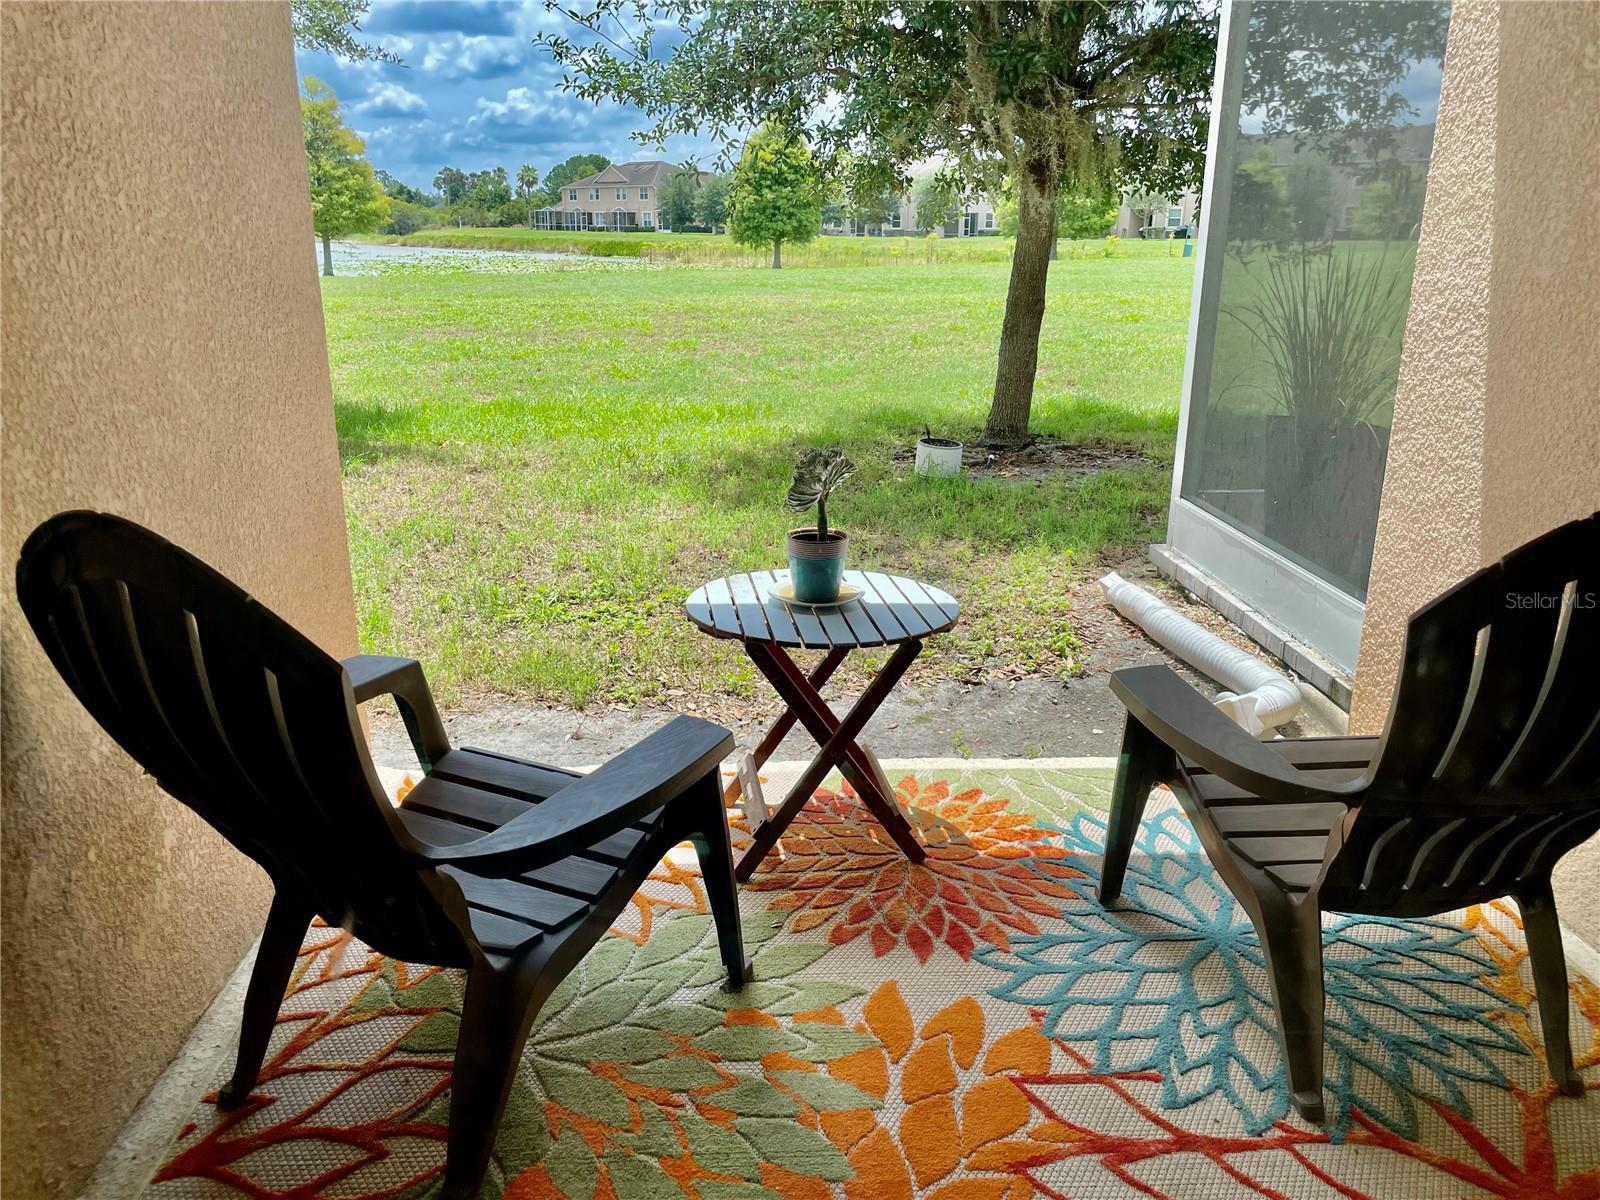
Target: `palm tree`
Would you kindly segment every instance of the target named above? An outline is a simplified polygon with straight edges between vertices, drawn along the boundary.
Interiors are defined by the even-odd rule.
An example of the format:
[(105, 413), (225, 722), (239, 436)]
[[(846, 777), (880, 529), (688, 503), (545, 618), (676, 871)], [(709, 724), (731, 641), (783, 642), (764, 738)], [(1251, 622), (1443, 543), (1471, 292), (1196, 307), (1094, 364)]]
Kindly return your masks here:
[(533, 218), (534, 208), (535, 190), (539, 182), (539, 173), (532, 165), (524, 164), (519, 169), (517, 173), (518, 190), (528, 202), (528, 227), (532, 227), (534, 222)]

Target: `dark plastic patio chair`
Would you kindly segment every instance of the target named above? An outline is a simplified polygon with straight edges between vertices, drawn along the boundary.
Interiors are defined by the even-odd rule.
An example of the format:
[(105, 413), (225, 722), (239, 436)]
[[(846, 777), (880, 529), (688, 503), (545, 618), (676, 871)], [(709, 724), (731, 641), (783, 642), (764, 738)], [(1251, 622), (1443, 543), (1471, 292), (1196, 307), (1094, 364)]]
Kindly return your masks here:
[[(741, 987), (748, 977), (718, 771), (734, 740), (721, 726), (682, 716), (586, 776), (474, 749), (452, 749), (416, 660), (363, 655), (338, 662), (230, 581), (170, 542), (124, 519), (90, 512), (66, 512), (47, 521), (27, 539), (16, 570), (20, 605), (55, 666), (92, 716), (172, 796), (189, 806), (266, 871), (276, 886), (245, 1004), (236, 1066), (219, 1102), (237, 1106), (250, 1096), (308, 923), (316, 915), (394, 958), (468, 970), (452, 1088), (445, 1194), (477, 1194), (528, 1031), (541, 1003), (602, 935), (669, 847), (686, 840), (696, 844), (730, 986)], [(395, 697), (425, 774), (398, 809), (385, 798), (367, 751), (356, 706), (384, 693)]]
[(1600, 829), (1600, 513), (1559, 528), (1470, 577), (1415, 613), (1408, 626), (1398, 687), (1383, 736), (1255, 741), (1165, 666), (1116, 671), (1110, 685), (1128, 711), (1112, 804), (1099, 896), (1104, 905), (1116, 900), (1149, 792), (1158, 782), (1172, 785), (1213, 866), (1249, 915), (1263, 946), (1295, 1107), (1308, 1121), (1322, 1123), (1324, 1000), (1321, 913), (1328, 911), (1395, 917), (1425, 916), (1510, 895), (1520, 908), (1531, 961), (1549, 1070), (1563, 1094), (1583, 1092), (1569, 1047), (1567, 973), (1550, 875), (1558, 859)]

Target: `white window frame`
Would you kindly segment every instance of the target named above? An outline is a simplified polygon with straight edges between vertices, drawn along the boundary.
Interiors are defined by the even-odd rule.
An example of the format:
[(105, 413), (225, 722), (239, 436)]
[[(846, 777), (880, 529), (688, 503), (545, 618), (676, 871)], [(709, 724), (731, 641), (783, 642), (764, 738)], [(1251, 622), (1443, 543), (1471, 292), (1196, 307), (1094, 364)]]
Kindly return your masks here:
[(890, 227), (894, 229), (898, 229), (902, 228), (902, 220), (900, 210), (896, 207), (892, 213), (890, 219)]
[(568, 189), (568, 197), (570, 202), (576, 202), (578, 199), (578, 189), (574, 188)]
[(1178, 206), (1169, 206), (1166, 215), (1166, 229), (1175, 229), (1180, 227), (1182, 223), (1182, 209)]
[(627, 189), (620, 187), (615, 189), (615, 201), (627, 201)]
[(644, 211), (640, 213), (641, 227), (646, 228), (654, 228), (654, 216), (653, 211)]
[(601, 189), (598, 187), (591, 187), (589, 190), (589, 199), (592, 201), (599, 201), (601, 197)]
[(639, 200), (643, 201), (650, 199), (648, 186), (641, 186), (639, 189)]
[(995, 214), (991, 211), (986, 211), (984, 215), (984, 230), (992, 230), (995, 226)]

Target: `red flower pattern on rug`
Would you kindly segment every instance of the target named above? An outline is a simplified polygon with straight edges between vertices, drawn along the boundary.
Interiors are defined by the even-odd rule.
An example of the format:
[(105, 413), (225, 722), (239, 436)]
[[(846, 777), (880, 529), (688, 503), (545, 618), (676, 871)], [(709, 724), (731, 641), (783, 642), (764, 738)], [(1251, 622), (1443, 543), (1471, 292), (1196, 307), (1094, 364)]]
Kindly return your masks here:
[(867, 934), (875, 955), (881, 957), (903, 942), (925, 964), (941, 943), (967, 960), (979, 942), (1009, 948), (1010, 933), (1039, 934), (1036, 918), (1055, 918), (1073, 894), (1065, 882), (1080, 877), (1057, 833), (975, 787), (953, 794), (944, 780), (923, 785), (909, 775), (896, 786), (897, 798), (929, 850), (924, 864), (910, 864), (860, 804), (848, 783), (838, 792), (820, 789), (798, 816), (781, 842), (782, 859), (770, 858), (744, 886), (748, 891), (776, 893), (767, 910), (789, 913), (788, 932), (800, 933), (826, 926), (829, 943), (840, 946)]

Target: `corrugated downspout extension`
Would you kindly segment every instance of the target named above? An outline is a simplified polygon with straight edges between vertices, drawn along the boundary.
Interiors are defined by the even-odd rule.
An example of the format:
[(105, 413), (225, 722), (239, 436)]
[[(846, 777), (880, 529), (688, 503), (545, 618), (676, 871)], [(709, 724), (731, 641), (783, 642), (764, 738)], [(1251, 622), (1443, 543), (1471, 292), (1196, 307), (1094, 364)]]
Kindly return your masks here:
[(1112, 572), (1099, 581), (1109, 601), (1124, 616), (1145, 630), (1156, 642), (1230, 690), (1220, 693), (1214, 704), (1234, 721), (1257, 738), (1272, 736), (1275, 728), (1292, 720), (1302, 703), (1297, 685), (1250, 654), (1231, 645), (1186, 618), (1148, 592)]

